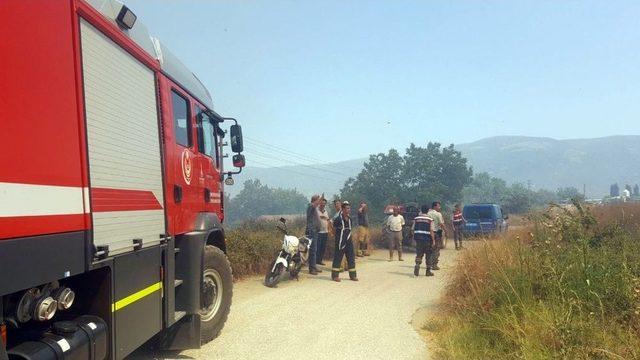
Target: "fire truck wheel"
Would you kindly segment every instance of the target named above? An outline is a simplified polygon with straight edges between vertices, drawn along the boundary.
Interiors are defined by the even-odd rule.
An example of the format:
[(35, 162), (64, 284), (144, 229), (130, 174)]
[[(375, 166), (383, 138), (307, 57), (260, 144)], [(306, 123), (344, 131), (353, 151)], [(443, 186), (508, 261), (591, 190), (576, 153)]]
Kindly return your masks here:
[(233, 284), (233, 280), (231, 266), (226, 256), (219, 248), (209, 245), (205, 246), (204, 261), (203, 287), (201, 295), (201, 339), (203, 344), (208, 342), (217, 337), (224, 326), (229, 313), (232, 300)]

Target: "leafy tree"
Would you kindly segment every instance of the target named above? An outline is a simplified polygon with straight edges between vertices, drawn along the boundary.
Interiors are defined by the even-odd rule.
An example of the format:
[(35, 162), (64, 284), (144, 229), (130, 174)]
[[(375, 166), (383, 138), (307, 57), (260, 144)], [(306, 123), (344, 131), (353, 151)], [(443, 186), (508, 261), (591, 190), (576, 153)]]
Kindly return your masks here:
[(617, 183), (610, 185), (610, 196), (612, 197), (616, 197), (620, 196), (620, 192), (619, 187)]
[(640, 188), (638, 184), (636, 184), (633, 189), (633, 195), (637, 197), (638, 196), (640, 196)]
[(503, 180), (498, 178), (491, 177), (488, 173), (484, 172), (475, 175), (470, 184), (463, 189), (463, 199), (465, 203), (502, 203), (508, 189), (507, 183)]
[(583, 201), (584, 200), (584, 196), (583, 195), (577, 188), (573, 187), (566, 187), (562, 188), (559, 188), (556, 193), (557, 195), (557, 199), (560, 201), (575, 200), (579, 201)]
[(381, 216), (381, 211), (388, 203), (400, 203), (413, 202), (426, 203), (437, 199), (444, 202), (452, 202), (461, 200), (463, 187), (471, 181), (472, 169), (467, 165), (467, 161), (452, 145), (443, 148), (440, 143), (430, 143), (425, 147), (419, 147), (412, 143), (403, 156), (395, 149), (389, 150), (387, 154), (382, 153), (370, 155), (369, 160), (365, 162), (363, 170), (354, 178), (348, 179), (341, 191), (341, 198), (355, 202), (362, 200), (369, 202), (370, 208), (381, 210), (371, 212), (371, 216), (375, 218)]
[(493, 177), (486, 173), (479, 173), (474, 176), (472, 182), (463, 189), (464, 203), (496, 203), (502, 205), (505, 212), (510, 213), (523, 213), (532, 209), (545, 206), (558, 200), (558, 195), (554, 192), (542, 189), (537, 191), (533, 191), (523, 184), (518, 183), (508, 186), (504, 180)]
[(244, 187), (238, 195), (232, 198), (225, 197), (225, 205), (226, 215), (232, 223), (247, 219), (255, 218), (262, 215), (301, 214), (303, 213), (309, 200), (302, 194), (294, 189), (290, 189), (272, 188), (261, 183), (258, 179), (254, 180), (248, 180), (244, 182)]
[(524, 213), (528, 211), (533, 207), (534, 199), (533, 192), (528, 189), (525, 185), (520, 183), (516, 183), (511, 186), (506, 193), (502, 204), (504, 210), (508, 213)]

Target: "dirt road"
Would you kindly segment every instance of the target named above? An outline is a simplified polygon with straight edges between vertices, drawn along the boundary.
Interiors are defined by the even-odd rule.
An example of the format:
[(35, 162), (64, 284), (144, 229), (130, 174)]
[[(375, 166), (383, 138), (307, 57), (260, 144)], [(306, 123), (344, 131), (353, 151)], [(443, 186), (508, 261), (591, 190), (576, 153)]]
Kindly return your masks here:
[(199, 359), (410, 359), (429, 359), (429, 346), (413, 328), (423, 325), (414, 323), (425, 321), (424, 311), (416, 312), (422, 308), (434, 306), (443, 288), (445, 275), (456, 255), (455, 250), (442, 250), (441, 269), (434, 277), (413, 277), (413, 253), (406, 254), (404, 262), (387, 262), (387, 251), (379, 251), (357, 263), (360, 282), (345, 281), (348, 274), (342, 274), (343, 281), (339, 283), (331, 282), (328, 268), (316, 278), (305, 273), (298, 282), (286, 280), (275, 289), (265, 288), (261, 278), (254, 278), (237, 283), (234, 290), (234, 301), (229, 319), (219, 338), (197, 350), (186, 351), (176, 357)]

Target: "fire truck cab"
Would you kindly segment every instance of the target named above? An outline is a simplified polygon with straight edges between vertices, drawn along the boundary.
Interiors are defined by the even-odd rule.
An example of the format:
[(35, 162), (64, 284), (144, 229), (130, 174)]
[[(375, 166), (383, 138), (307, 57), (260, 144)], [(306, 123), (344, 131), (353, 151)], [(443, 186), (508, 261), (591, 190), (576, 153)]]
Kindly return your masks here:
[[(0, 359), (122, 359), (145, 343), (172, 350), (196, 348), (218, 336), (230, 311), (232, 292), (232, 271), (225, 252), (223, 179), (231, 184), (244, 165), (242, 131), (235, 119), (222, 117), (214, 111), (212, 98), (202, 83), (157, 39), (152, 37), (133, 11), (116, 0), (5, 0), (0, 2), (1, 79), (0, 84), (0, 343)], [(223, 171), (225, 141), (230, 143), (235, 171)]]

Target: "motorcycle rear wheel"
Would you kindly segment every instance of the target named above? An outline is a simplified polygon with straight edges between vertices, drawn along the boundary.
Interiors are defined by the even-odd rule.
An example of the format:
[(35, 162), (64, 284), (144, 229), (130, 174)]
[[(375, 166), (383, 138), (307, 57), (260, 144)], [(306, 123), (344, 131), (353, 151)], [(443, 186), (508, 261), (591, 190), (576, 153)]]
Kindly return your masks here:
[(272, 272), (271, 269), (273, 269), (273, 265), (268, 269), (270, 269), (268, 273), (266, 274), (264, 282), (265, 286), (273, 288), (277, 286), (281, 279), (283, 274), (284, 266), (282, 263), (277, 264), (275, 268)]

